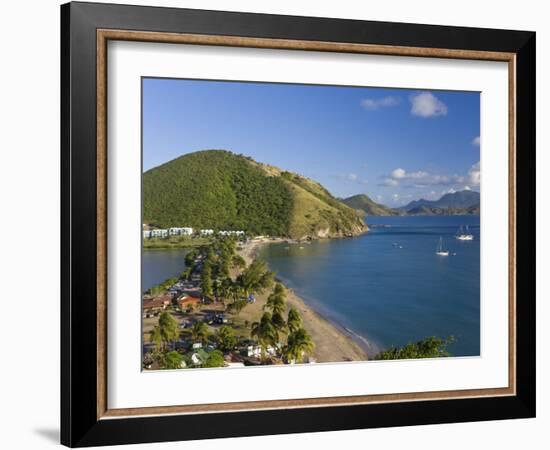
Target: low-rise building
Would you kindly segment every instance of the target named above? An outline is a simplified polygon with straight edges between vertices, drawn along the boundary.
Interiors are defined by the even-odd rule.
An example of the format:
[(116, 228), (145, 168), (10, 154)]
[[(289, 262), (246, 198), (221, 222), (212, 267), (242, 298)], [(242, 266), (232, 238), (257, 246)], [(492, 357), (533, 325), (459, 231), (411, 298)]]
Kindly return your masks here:
[(163, 238), (167, 237), (169, 233), (167, 229), (154, 229), (156, 230), (151, 230), (151, 237), (156, 237)]
[(142, 308), (144, 317), (147, 317), (149, 315), (157, 313), (166, 309), (171, 303), (172, 297), (169, 295), (164, 294), (159, 296), (150, 298), (144, 298), (143, 301)]
[(221, 236), (244, 236), (244, 231), (240, 230), (221, 230), (217, 233)]
[(200, 235), (203, 236), (210, 236), (214, 234), (214, 230), (212, 229), (201, 229), (200, 231)]
[[(260, 345), (253, 346), (251, 345), (247, 347), (247, 356), (250, 357), (256, 357), (258, 358), (262, 356), (262, 349)], [(276, 350), (273, 346), (268, 346), (266, 349), (266, 354), (273, 356), (277, 355), (276, 354)]]
[(172, 227), (167, 231), (169, 231), (169, 235), (174, 236), (180, 235), (185, 236), (191, 236), (193, 233), (193, 228), (189, 227)]
[(185, 310), (191, 306), (196, 306), (194, 305), (200, 304), (201, 301), (199, 297), (192, 296), (188, 294), (182, 294), (177, 300), (178, 307), (182, 310)]

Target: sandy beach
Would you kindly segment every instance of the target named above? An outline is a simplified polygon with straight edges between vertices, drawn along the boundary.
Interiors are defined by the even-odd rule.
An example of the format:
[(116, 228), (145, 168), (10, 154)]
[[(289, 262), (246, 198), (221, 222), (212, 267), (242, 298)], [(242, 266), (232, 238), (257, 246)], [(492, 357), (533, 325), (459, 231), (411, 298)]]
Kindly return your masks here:
[[(293, 307), (299, 311), (302, 316), (304, 327), (311, 336), (315, 345), (313, 356), (319, 362), (360, 361), (364, 361), (368, 359), (366, 351), (344, 332), (321, 316), (303, 301), (304, 300), (294, 293), (291, 289), (287, 288), (287, 296), (286, 300), (288, 308)], [(244, 245), (238, 252), (248, 264), (256, 257), (261, 246), (268, 243), (287, 242), (282, 239), (256, 239)], [(256, 302), (243, 309), (239, 316), (244, 320), (257, 321), (263, 312), (263, 307), (267, 299), (268, 293), (264, 293), (256, 297)]]

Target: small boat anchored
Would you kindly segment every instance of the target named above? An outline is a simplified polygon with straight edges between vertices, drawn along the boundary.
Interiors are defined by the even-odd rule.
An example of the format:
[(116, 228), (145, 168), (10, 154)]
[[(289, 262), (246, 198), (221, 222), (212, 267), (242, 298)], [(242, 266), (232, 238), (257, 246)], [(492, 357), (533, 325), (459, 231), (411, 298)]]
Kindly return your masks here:
[(465, 229), (461, 226), (455, 237), (456, 237), (457, 240), (466, 241), (470, 241), (474, 240), (474, 237), (469, 230), (467, 225)]
[(449, 251), (443, 249), (443, 240), (441, 236), (436, 250), (436, 255), (441, 256), (449, 256)]

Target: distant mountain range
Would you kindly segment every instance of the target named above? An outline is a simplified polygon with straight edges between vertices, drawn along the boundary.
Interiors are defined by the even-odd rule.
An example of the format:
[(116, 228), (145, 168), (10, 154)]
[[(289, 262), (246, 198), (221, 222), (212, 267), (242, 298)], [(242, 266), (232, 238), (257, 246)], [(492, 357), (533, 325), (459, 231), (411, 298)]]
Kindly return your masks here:
[(418, 199), (398, 208), (391, 208), (375, 202), (364, 194), (355, 195), (341, 200), (345, 205), (360, 211), (366, 215), (379, 216), (402, 215), (479, 215), (480, 211), (480, 193), (469, 190), (465, 190), (452, 193), (447, 193), (437, 200)]
[(394, 209), (373, 201), (370, 197), (365, 194), (359, 194), (340, 200), (349, 207), (359, 211), (364, 215), (379, 216), (386, 216), (403, 215), (404, 212)]
[(299, 239), (327, 237), (354, 236), (369, 230), (357, 211), (345, 205), (333, 196), (318, 182), (273, 166), (256, 162), (251, 158), (222, 150), (207, 150), (186, 154), (143, 173), (143, 222), (163, 228), (177, 226), (223, 230), (242, 230), (251, 234), (278, 236)]
[(473, 205), (467, 208), (445, 208), (431, 207), (423, 205), (416, 207), (411, 209), (406, 212), (407, 215), (479, 215), (480, 211), (480, 207), (478, 203), (477, 205)]
[(452, 193), (447, 193), (437, 200), (428, 200), (422, 199), (413, 201), (403, 206), (396, 208), (407, 212), (416, 208), (423, 206), (430, 208), (450, 208), (459, 209), (468, 208), (472, 206), (480, 204), (480, 196), (479, 192), (468, 190), (465, 190)]

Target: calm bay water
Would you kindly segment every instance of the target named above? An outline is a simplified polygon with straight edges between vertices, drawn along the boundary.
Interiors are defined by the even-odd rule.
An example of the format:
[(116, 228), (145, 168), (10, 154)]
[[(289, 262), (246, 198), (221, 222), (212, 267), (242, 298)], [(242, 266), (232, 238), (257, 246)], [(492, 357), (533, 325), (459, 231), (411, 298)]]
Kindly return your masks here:
[(160, 283), (169, 278), (176, 276), (185, 270), (185, 256), (189, 250), (185, 249), (162, 249), (160, 250), (144, 250), (142, 256), (142, 291), (144, 292), (148, 289)]
[[(430, 336), (447, 337), (453, 335), (457, 341), (448, 348), (454, 356), (469, 356), (480, 355), (480, 249), (479, 216), (418, 216), (413, 217), (367, 217), (367, 223), (374, 226), (368, 234), (356, 238), (319, 241), (308, 244), (271, 244), (263, 248), (260, 255), (285, 283), (323, 315), (368, 340), (378, 349), (399, 346)], [(468, 225), (475, 241), (458, 241), (453, 237), (460, 225)], [(444, 239), (444, 248), (450, 251), (449, 257), (436, 256), (435, 252), (440, 236)], [(390, 227), (375, 227), (384, 224)]]

